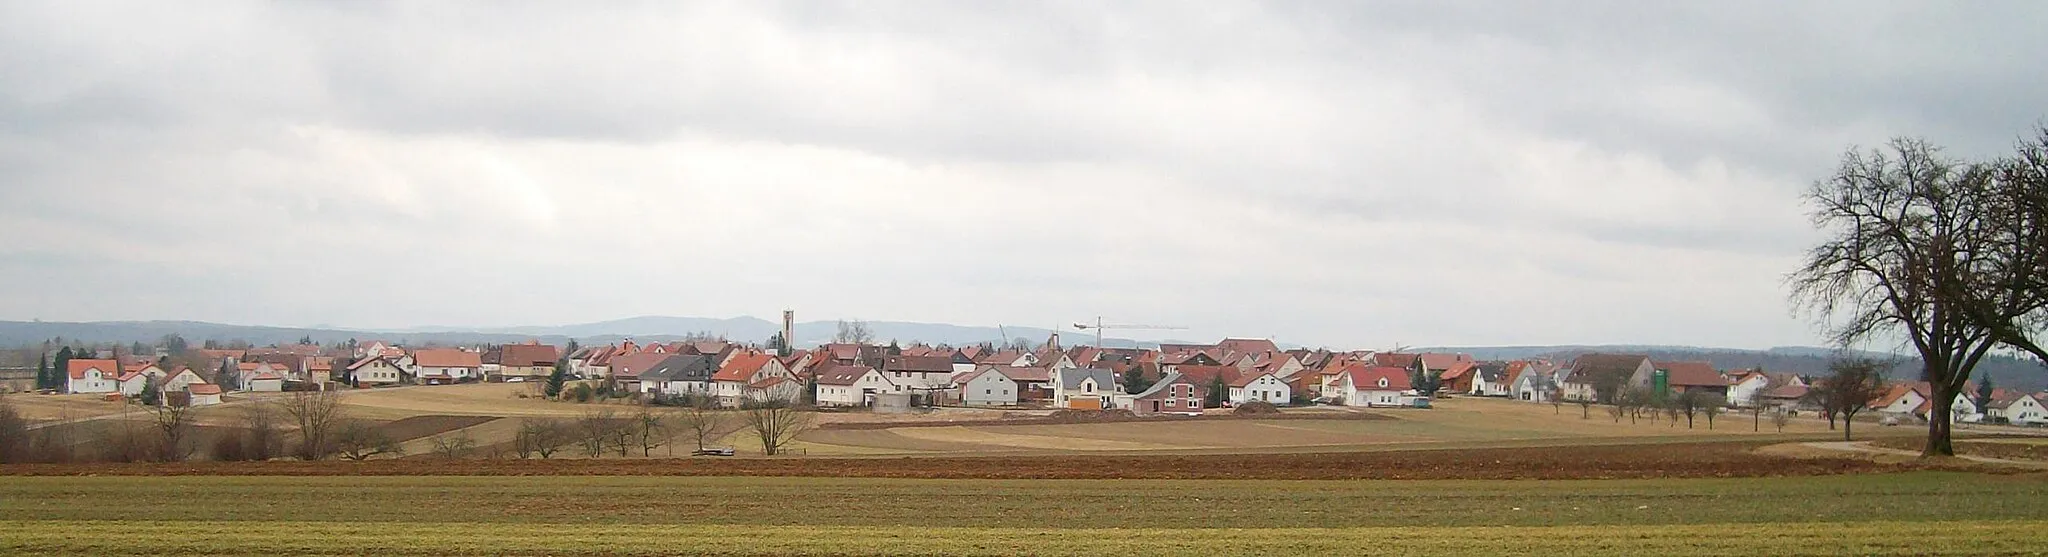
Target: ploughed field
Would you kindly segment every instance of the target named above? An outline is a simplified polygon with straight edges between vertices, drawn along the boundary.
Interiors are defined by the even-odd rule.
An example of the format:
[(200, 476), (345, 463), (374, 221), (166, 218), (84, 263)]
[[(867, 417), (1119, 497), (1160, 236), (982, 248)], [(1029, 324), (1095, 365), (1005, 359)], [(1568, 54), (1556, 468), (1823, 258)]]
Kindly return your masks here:
[(2048, 528), (2048, 478), (1917, 471), (1893, 473), (1790, 477), (1616, 480), (946, 480), (894, 478), (538, 476), (534, 477), (242, 476), (11, 477), (0, 483), (0, 554), (147, 555), (231, 554), (250, 555), (784, 555), (1079, 555), (1388, 554), (1413, 555), (1645, 555), (2033, 554), (2044, 550), (2040, 533)]

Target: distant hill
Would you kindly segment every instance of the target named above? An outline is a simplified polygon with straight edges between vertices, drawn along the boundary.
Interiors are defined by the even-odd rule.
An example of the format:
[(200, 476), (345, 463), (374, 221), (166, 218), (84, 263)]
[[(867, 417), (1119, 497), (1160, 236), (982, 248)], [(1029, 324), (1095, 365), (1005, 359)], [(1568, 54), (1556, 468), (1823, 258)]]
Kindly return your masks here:
[[(1656, 360), (1685, 361), (1710, 361), (1720, 370), (1761, 367), (1767, 371), (1787, 372), (1808, 376), (1826, 375), (1829, 362), (1838, 355), (1838, 350), (1815, 347), (1777, 347), (1766, 350), (1753, 350), (1659, 345), (1563, 345), (1555, 346), (1466, 347), (1436, 347), (1415, 349), (1421, 351), (1457, 352), (1470, 354), (1480, 360), (1499, 360), (1540, 357), (1563, 361), (1591, 352), (1645, 354)], [(1994, 385), (2031, 391), (2048, 390), (2048, 369), (2029, 359), (1993, 355), (1985, 358), (1975, 370), (1976, 377), (1990, 376)], [(1918, 359), (1901, 355), (1902, 361), (1889, 372), (1890, 377), (1901, 380), (1918, 379), (1921, 365)], [(1891, 359), (1891, 354), (1860, 352), (1855, 355), (1877, 359)]]
[[(0, 321), (0, 346), (21, 346), (57, 338), (85, 340), (90, 342), (149, 343), (175, 332), (195, 344), (208, 340), (225, 342), (239, 340), (258, 345), (295, 342), (308, 337), (319, 343), (378, 340), (408, 344), (463, 344), (520, 342), (531, 339), (562, 345), (572, 338), (584, 343), (614, 342), (624, 338), (670, 342), (696, 333), (742, 342), (763, 342), (780, 330), (780, 324), (749, 316), (725, 319), (650, 316), (576, 325), (486, 328), (426, 327), (401, 330), (248, 326), (188, 321), (77, 322), (36, 322)], [(1042, 344), (1052, 331), (1033, 327), (982, 327), (910, 322), (869, 321), (868, 326), (877, 342), (924, 343), (962, 345), (1005, 341), (1004, 335)], [(837, 321), (797, 322), (793, 345), (813, 346), (831, 341), (837, 330)], [(1093, 336), (1063, 331), (1061, 344), (1093, 343)], [(1104, 346), (1157, 346), (1152, 343), (1106, 337)]]

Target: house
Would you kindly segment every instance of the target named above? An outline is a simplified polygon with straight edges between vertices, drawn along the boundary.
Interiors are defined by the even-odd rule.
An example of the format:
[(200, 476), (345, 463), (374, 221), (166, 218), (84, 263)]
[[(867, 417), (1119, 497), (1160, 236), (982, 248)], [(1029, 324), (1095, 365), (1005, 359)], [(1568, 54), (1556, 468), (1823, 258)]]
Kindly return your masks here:
[(142, 363), (127, 366), (117, 378), (122, 396), (133, 397), (140, 396), (152, 383), (156, 384), (159, 394), (165, 391), (161, 383), (166, 374), (160, 367), (150, 363)]
[(395, 358), (387, 356), (375, 356), (354, 362), (347, 369), (357, 385), (392, 385), (411, 382), (413, 375)]
[(1509, 386), (1510, 397), (1525, 401), (1536, 402), (1552, 402), (1553, 390), (1556, 386), (1554, 379), (1555, 366), (1546, 361), (1532, 360), (1510, 362), (1507, 368), (1507, 379)]
[(1108, 407), (1112, 395), (1118, 392), (1114, 376), (1109, 370), (1098, 368), (1072, 368), (1052, 370), (1055, 380), (1054, 406), (1061, 408), (1082, 409), (1103, 409)]
[(1160, 368), (1163, 373), (1171, 373), (1179, 370), (1184, 366), (1217, 366), (1224, 365), (1218, 358), (1202, 351), (1171, 354), (1163, 354), (1160, 361)]
[(1471, 378), (1471, 387), (1467, 392), (1473, 395), (1495, 397), (1505, 397), (1509, 396), (1508, 362), (1482, 362), (1474, 365), (1473, 370), (1469, 374)]
[(184, 391), (191, 385), (208, 383), (191, 368), (184, 366), (177, 366), (162, 382), (163, 390), (168, 391)]
[(253, 374), (244, 376), (243, 387), (245, 391), (256, 392), (279, 392), (283, 391), (284, 376), (274, 371), (260, 371)]
[(896, 387), (878, 370), (864, 366), (827, 363), (812, 368), (817, 386), (817, 404), (821, 406), (871, 406), (878, 394), (898, 392)]
[(1655, 391), (1660, 387), (1673, 396), (1689, 393), (1696, 393), (1706, 396), (1715, 401), (1725, 401), (1728, 397), (1729, 384), (1727, 378), (1714, 369), (1711, 363), (1699, 361), (1673, 361), (1669, 362), (1652, 362), (1652, 370), (1646, 374), (1639, 372), (1631, 377), (1631, 384)]
[(1646, 355), (1590, 353), (1578, 356), (1562, 373), (1564, 377), (1559, 380), (1563, 393), (1563, 398), (1568, 401), (1590, 400), (1603, 402), (1612, 400), (1616, 390), (1625, 385), (1634, 377), (1647, 376), (1655, 372), (1651, 361)]
[[(624, 388), (644, 393), (672, 396), (689, 395), (715, 395), (712, 379), (718, 369), (714, 361), (715, 356), (670, 354), (664, 356), (656, 354), (661, 360), (643, 369), (636, 369), (630, 379), (624, 375), (614, 375)], [(637, 358), (645, 354), (636, 354), (628, 358)]]
[(1262, 358), (1257, 364), (1255, 370), (1271, 374), (1275, 377), (1284, 381), (1292, 378), (1308, 368), (1295, 356), (1285, 352), (1273, 352)]
[(1921, 393), (1908, 384), (1894, 384), (1875, 401), (1870, 404), (1870, 409), (1880, 414), (1896, 416), (1925, 418), (1929, 406), (1927, 396)]
[(365, 359), (377, 357), (397, 357), (404, 354), (404, 350), (393, 344), (378, 340), (374, 340), (367, 343), (358, 344), (354, 356), (360, 359)]
[(499, 365), (498, 376), (502, 379), (523, 378), (530, 380), (549, 377), (560, 356), (558, 349), (554, 345), (540, 344), (535, 340), (522, 344), (502, 345), (499, 350)]
[(1229, 401), (1234, 405), (1252, 401), (1264, 402), (1279, 405), (1286, 405), (1291, 401), (1292, 390), (1287, 383), (1269, 372), (1243, 372), (1235, 379), (1227, 383), (1228, 389), (1227, 393)]
[(1440, 381), (1438, 388), (1438, 392), (1471, 393), (1473, 378), (1471, 374), (1477, 367), (1470, 355), (1453, 353), (1425, 353), (1417, 356), (1412, 370), (1415, 377), (1438, 377)]
[[(1932, 411), (1932, 388), (1927, 382), (1906, 382), (1892, 385), (1886, 392), (1870, 405), (1871, 409), (1880, 413), (1897, 416), (1909, 416), (1924, 420), (1931, 419), (1929, 415)], [(1973, 423), (1983, 421), (1986, 417), (1972, 398), (1977, 389), (1974, 382), (1966, 382), (1964, 388), (1956, 394), (1952, 403), (1950, 421), (1957, 423)]]
[(221, 396), (222, 391), (218, 385), (201, 383), (187, 385), (184, 389), (189, 395), (188, 406), (206, 406), (222, 404)]
[(1727, 400), (1729, 405), (1735, 407), (1749, 407), (1761, 401), (1759, 395), (1788, 385), (1807, 386), (1805, 380), (1796, 375), (1785, 373), (1767, 373), (1759, 369), (1735, 370), (1727, 374), (1728, 386)]
[(412, 355), (415, 372), (418, 381), (423, 384), (446, 384), (469, 380), (477, 380), (482, 378), (481, 365), (481, 354), (459, 349), (449, 348), (445, 349), (424, 349), (415, 351)]
[(1029, 352), (1010, 350), (1006, 350), (985, 354), (974, 360), (977, 365), (991, 365), (1013, 367), (1028, 367), (1037, 364), (1036, 355)]
[(1787, 409), (1799, 409), (1810, 404), (1807, 397), (1811, 387), (1803, 383), (1787, 384), (1770, 389), (1761, 393), (1759, 402), (1768, 407)]
[(1053, 400), (1056, 389), (1053, 384), (1054, 370), (1038, 367), (998, 366), (981, 366), (981, 369), (994, 369), (1018, 385), (1018, 404)]
[(1345, 406), (1394, 407), (1403, 405), (1404, 397), (1411, 389), (1410, 370), (1400, 368), (1354, 364), (1345, 369), (1341, 375), (1337, 387), (1337, 398), (1341, 398)]
[(712, 376), (712, 394), (727, 404), (737, 404), (746, 398), (767, 396), (780, 393), (785, 390), (798, 390), (793, 382), (788, 389), (779, 389), (772, 393), (766, 390), (777, 387), (781, 383), (767, 383), (768, 379), (779, 378), (790, 380), (792, 376), (776, 357), (770, 354), (757, 351), (747, 351), (730, 356)]
[(108, 359), (72, 359), (67, 363), (68, 381), (65, 390), (70, 393), (112, 393), (120, 390), (119, 375), (121, 371), (116, 360)]
[(816, 360), (812, 352), (805, 350), (794, 350), (779, 358), (786, 368), (792, 375), (800, 377), (807, 377)]
[(1017, 369), (991, 366), (962, 375), (956, 382), (959, 386), (959, 399), (961, 404), (969, 406), (1013, 406), (1017, 404), (1022, 389), (1017, 381), (1004, 374), (1004, 370)]
[(1129, 409), (1136, 414), (1177, 414), (1200, 415), (1203, 407), (1203, 398), (1199, 393), (1199, 386), (1180, 373), (1169, 373), (1146, 390), (1133, 396), (1129, 404)]
[[(654, 392), (647, 387), (641, 376), (645, 372), (654, 368), (675, 354), (648, 350), (619, 356), (610, 359), (606, 364), (607, 373), (604, 377), (615, 382), (627, 391)], [(712, 362), (715, 370), (716, 364), (712, 357), (705, 357), (708, 362)]]
[(953, 358), (946, 356), (890, 356), (885, 359), (881, 371), (900, 392), (924, 393), (946, 390), (952, 386), (952, 378), (954, 373)]
[(791, 376), (783, 375), (770, 377), (747, 385), (745, 392), (745, 396), (747, 400), (758, 402), (767, 401), (797, 401), (801, 399), (802, 392), (804, 385), (796, 381)]
[(1985, 411), (1987, 420), (1999, 423), (2007, 423), (2015, 425), (2031, 425), (2048, 424), (2048, 404), (2038, 395), (2030, 394), (2011, 389), (1995, 389)]

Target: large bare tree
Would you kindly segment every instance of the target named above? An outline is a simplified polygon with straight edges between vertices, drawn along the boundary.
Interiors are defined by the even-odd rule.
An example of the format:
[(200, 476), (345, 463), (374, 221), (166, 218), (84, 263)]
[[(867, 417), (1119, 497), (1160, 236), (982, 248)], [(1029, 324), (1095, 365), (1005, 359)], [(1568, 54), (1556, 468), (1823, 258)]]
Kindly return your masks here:
[(788, 444), (801, 434), (811, 429), (813, 425), (813, 413), (801, 410), (786, 400), (764, 400), (745, 402), (741, 415), (744, 422), (761, 443), (764, 454), (772, 456), (781, 453)]
[(1945, 156), (1938, 148), (1918, 139), (1895, 139), (1882, 149), (1848, 151), (1833, 175), (1814, 184), (1806, 196), (1814, 223), (1828, 235), (1825, 241), (1808, 252), (1804, 265), (1789, 277), (1794, 303), (1828, 326), (1835, 341), (1845, 347), (1902, 338), (1919, 355), (1933, 400), (1924, 455), (1952, 455), (1950, 409), (1977, 364), (1996, 347), (2005, 346), (2048, 359), (2036, 336), (2048, 321), (2048, 291), (2040, 285), (2048, 260), (2048, 205), (2041, 176), (2048, 173), (2048, 128), (2022, 144), (2019, 156), (1994, 163), (1973, 163)]
[(334, 453), (333, 434), (345, 417), (336, 391), (294, 391), (279, 402), (284, 413), (298, 425), (301, 442), (297, 456), (304, 460), (320, 460)]
[(699, 396), (692, 398), (678, 413), (678, 427), (685, 434), (690, 436), (696, 445), (696, 451), (700, 453), (705, 450), (707, 443), (717, 440), (727, 421), (728, 414), (718, 409), (715, 399)]

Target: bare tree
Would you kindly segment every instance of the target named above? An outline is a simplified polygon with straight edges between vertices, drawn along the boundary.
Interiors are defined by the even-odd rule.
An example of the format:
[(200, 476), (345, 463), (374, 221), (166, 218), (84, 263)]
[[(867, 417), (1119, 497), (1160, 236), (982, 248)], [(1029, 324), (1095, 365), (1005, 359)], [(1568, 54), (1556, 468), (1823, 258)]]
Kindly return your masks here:
[(1594, 403), (1593, 399), (1582, 395), (1572, 397), (1572, 402), (1581, 407), (1582, 413), (1582, 419), (1590, 419), (1590, 408)]
[(574, 428), (577, 441), (586, 457), (597, 458), (603, 455), (618, 421), (611, 409), (605, 408), (586, 411), (576, 420)]
[(333, 433), (332, 440), (335, 450), (341, 457), (349, 460), (360, 461), (381, 455), (403, 455), (405, 451), (400, 445), (373, 422), (357, 419), (350, 419), (342, 421)]
[(160, 435), (157, 441), (158, 453), (156, 457), (159, 461), (170, 462), (181, 461), (189, 458), (194, 449), (190, 434), (197, 428), (189, 406), (175, 405), (159, 405), (150, 408), (150, 421)]
[(1770, 407), (1768, 399), (1764, 396), (1768, 389), (1760, 388), (1753, 391), (1750, 395), (1748, 401), (1749, 406), (1748, 409), (1753, 415), (1753, 432), (1760, 432), (1762, 417)]
[(433, 453), (445, 459), (461, 459), (468, 458), (475, 453), (477, 446), (476, 438), (466, 429), (462, 429), (448, 434), (444, 434), (433, 438)]
[(834, 343), (846, 343), (866, 345), (873, 341), (874, 335), (866, 321), (858, 320), (849, 321), (840, 319), (837, 324), (837, 331), (834, 336)]
[(698, 452), (705, 450), (707, 442), (717, 439), (727, 420), (728, 414), (718, 409), (714, 401), (707, 397), (695, 397), (679, 411), (677, 423), (678, 428), (694, 441)]
[(1561, 408), (1564, 402), (1562, 398), (1562, 391), (1555, 385), (1553, 384), (1544, 388), (1540, 391), (1549, 403), (1553, 406), (1554, 414), (1561, 415)]
[(1783, 408), (1778, 408), (1772, 412), (1771, 417), (1777, 432), (1782, 433), (1786, 425), (1789, 424), (1792, 418), (1792, 412)]
[(653, 450), (668, 445), (673, 438), (674, 433), (669, 424), (675, 421), (667, 411), (656, 411), (651, 405), (643, 405), (635, 412), (632, 422), (632, 432), (643, 457), (650, 456)]
[(248, 437), (244, 447), (250, 460), (262, 461), (284, 456), (284, 438), (278, 409), (268, 404), (250, 404), (242, 410)]
[(334, 442), (332, 438), (336, 428), (345, 418), (345, 412), (341, 409), (336, 391), (294, 391), (279, 402), (283, 411), (298, 427), (301, 443), (296, 456), (304, 460), (320, 460), (334, 453)]
[(536, 456), (544, 459), (551, 458), (553, 454), (571, 442), (570, 428), (558, 419), (548, 418), (524, 418), (514, 438), (514, 449), (519, 458), (524, 459)]
[(1844, 441), (1851, 440), (1853, 420), (1856, 414), (1867, 408), (1872, 401), (1884, 393), (1882, 370), (1889, 367), (1888, 363), (1864, 359), (1843, 359), (1830, 363), (1831, 374), (1823, 380), (1819, 388), (1828, 392), (1827, 397), (1842, 417)]
[(2039, 336), (2048, 321), (2048, 197), (2048, 127), (2042, 127), (2033, 139), (2021, 143), (2018, 155), (1994, 164), (1971, 163), (1944, 156), (1938, 148), (1918, 139), (1894, 139), (1883, 150), (1850, 150), (1831, 177), (1815, 183), (1806, 195), (1813, 221), (1829, 238), (1808, 252), (1804, 265), (1788, 279), (1794, 303), (1830, 328), (1835, 341), (1845, 348), (1901, 333), (1922, 360), (1922, 379), (1930, 383), (1932, 410), (1924, 456), (1953, 456), (1950, 416), (1954, 400), (1982, 358), (1997, 346), (2008, 346), (2048, 361)]
[(801, 411), (786, 400), (772, 400), (750, 401), (744, 404), (741, 413), (746, 426), (754, 433), (761, 443), (764, 454), (772, 456), (780, 453), (786, 445), (813, 426), (813, 414)]

